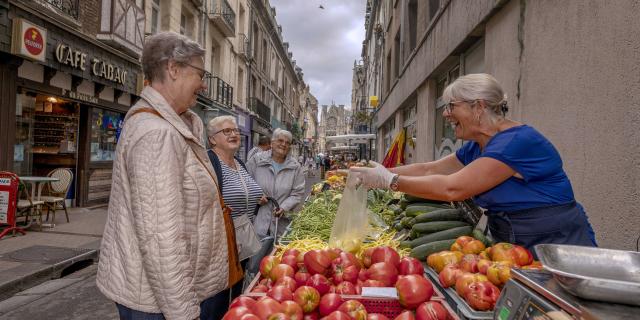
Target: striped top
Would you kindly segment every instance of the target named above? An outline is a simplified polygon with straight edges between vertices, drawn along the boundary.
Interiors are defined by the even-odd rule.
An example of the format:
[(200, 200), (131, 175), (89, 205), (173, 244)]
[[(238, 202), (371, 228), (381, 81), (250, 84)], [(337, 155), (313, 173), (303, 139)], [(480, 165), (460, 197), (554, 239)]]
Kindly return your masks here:
[(235, 160), (236, 167), (240, 170), (235, 170), (224, 163), (224, 161), (220, 161), (222, 170), (223, 184), (224, 185), (222, 194), (225, 204), (232, 209), (231, 218), (238, 217), (246, 213), (252, 222), (255, 217), (255, 212), (256, 206), (264, 193), (261, 188), (244, 168), (244, 167)]

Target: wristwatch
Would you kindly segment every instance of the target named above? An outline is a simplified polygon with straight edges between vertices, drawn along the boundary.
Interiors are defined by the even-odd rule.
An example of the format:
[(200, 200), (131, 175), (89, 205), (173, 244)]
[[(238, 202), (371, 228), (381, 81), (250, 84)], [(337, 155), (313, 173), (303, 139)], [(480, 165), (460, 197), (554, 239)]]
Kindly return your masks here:
[(395, 174), (392, 178), (390, 183), (389, 188), (394, 191), (398, 191), (398, 182), (399, 174)]

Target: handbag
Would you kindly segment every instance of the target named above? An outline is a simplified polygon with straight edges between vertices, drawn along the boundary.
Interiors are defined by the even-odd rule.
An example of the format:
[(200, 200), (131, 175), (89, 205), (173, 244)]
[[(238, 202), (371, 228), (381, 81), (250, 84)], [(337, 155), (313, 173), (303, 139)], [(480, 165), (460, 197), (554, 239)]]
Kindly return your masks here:
[(260, 241), (256, 234), (255, 229), (247, 214), (244, 214), (240, 216), (233, 218), (233, 221), (235, 228), (237, 247), (238, 252), (240, 261), (242, 261), (253, 256), (259, 252), (261, 247)]
[[(193, 145), (193, 142), (185, 139), (196, 156), (196, 157), (213, 180), (216, 185), (221, 207), (223, 212), (223, 217), (227, 242), (228, 258), (228, 286), (229, 288), (244, 278), (244, 272), (240, 264), (237, 246), (233, 244), (237, 243), (235, 229), (233, 220), (231, 217), (231, 208), (225, 205), (224, 200), (221, 194), (217, 179), (214, 176), (211, 171), (205, 164), (201, 157), (202, 156)], [(165, 118), (156, 110), (152, 108), (141, 108), (132, 112), (131, 116), (140, 113), (151, 113), (163, 119)]]

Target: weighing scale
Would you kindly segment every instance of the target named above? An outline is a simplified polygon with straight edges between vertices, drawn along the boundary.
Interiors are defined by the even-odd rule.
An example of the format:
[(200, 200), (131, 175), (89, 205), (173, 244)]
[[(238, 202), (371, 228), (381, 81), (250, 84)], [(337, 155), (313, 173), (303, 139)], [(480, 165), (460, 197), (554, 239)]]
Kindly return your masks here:
[(549, 271), (539, 270), (511, 269), (512, 280), (507, 281), (495, 308), (494, 318), (501, 320), (520, 320), (531, 319), (542, 320), (553, 319), (545, 314), (554, 311), (559, 312), (561, 311), (576, 319), (599, 320), (632, 319), (640, 319), (640, 307), (636, 306), (585, 300), (572, 295), (560, 287)]

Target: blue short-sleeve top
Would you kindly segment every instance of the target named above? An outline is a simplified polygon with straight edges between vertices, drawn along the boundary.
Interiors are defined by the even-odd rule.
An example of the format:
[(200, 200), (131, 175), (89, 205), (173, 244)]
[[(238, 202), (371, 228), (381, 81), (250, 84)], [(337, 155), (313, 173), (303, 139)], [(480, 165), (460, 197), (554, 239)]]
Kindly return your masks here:
[(504, 163), (521, 175), (522, 179), (513, 176), (491, 189), (474, 197), (475, 204), (490, 211), (501, 211), (508, 212), (552, 205), (568, 203), (574, 200), (574, 195), (571, 184), (562, 166), (562, 161), (558, 152), (549, 140), (536, 130), (528, 125), (522, 125), (503, 130), (492, 137), (482, 151), (478, 143), (470, 141), (465, 143), (456, 153), (458, 160), (466, 166), (480, 157), (487, 157), (495, 159)]

